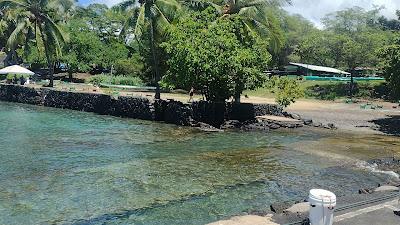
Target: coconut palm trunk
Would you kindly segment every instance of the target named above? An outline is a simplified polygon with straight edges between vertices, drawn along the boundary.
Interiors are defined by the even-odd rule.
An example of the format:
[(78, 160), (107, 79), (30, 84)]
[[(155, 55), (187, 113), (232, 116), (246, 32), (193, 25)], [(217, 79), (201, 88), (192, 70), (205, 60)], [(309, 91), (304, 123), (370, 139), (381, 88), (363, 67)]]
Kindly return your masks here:
[(156, 90), (155, 93), (155, 99), (160, 99), (161, 97), (159, 81), (160, 81), (160, 75), (158, 66), (158, 62), (157, 51), (155, 46), (154, 33), (154, 19), (152, 15), (151, 16), (150, 6), (151, 8), (150, 4), (146, 4), (146, 13), (148, 16), (150, 24), (149, 36), (150, 44), (150, 49), (152, 58), (153, 70), (155, 81)]
[[(51, 58), (52, 57), (48, 45), (45, 44), (44, 47), (46, 59), (47, 60), (49, 81), (48, 87), (53, 87), (54, 85), (54, 66), (53, 62)], [(40, 25), (39, 28), (41, 34), (43, 38), (44, 43), (47, 43), (48, 41), (48, 39), (45, 33), (44, 32), (43, 28)]]
[(123, 34), (131, 28), (133, 28), (133, 33), (136, 39), (139, 43), (139, 45), (143, 45), (142, 39), (142, 35), (144, 31), (148, 32), (148, 37), (150, 52), (149, 58), (152, 61), (148, 63), (152, 65), (152, 71), (156, 88), (155, 99), (160, 99), (160, 89), (159, 82), (161, 79), (161, 75), (159, 65), (160, 64), (157, 50), (156, 37), (160, 37), (160, 35), (166, 32), (166, 28), (170, 25), (170, 21), (176, 16), (176, 12), (182, 8), (177, 0), (139, 0), (140, 5), (138, 7), (135, 0), (127, 0), (117, 5), (122, 9), (128, 11), (131, 16), (127, 20), (121, 33)]

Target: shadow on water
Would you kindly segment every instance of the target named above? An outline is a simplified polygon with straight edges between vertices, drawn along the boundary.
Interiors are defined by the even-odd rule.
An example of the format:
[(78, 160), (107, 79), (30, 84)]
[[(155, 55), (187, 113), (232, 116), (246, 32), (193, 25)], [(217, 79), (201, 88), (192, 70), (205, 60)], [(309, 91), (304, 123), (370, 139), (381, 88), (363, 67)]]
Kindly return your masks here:
[(378, 130), (386, 134), (398, 136), (400, 136), (400, 116), (396, 115), (397, 116), (390, 116), (387, 118), (380, 119), (369, 121), (379, 126)]

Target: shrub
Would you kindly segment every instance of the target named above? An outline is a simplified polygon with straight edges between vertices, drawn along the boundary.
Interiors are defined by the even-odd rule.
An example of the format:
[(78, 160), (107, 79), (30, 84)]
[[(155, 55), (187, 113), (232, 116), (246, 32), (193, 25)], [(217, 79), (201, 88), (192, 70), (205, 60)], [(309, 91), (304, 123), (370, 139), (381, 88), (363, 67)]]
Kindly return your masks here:
[(134, 86), (143, 86), (143, 83), (141, 79), (137, 77), (129, 76), (125, 76), (121, 75), (115, 76), (107, 74), (100, 74), (102, 75), (97, 75), (91, 76), (88, 80), (88, 82), (98, 86), (101, 84), (123, 85)]
[(16, 74), (17, 75), (13, 74), (7, 74), (6, 78), (7, 80), (11, 80), (14, 79), (15, 75), (16, 76), (18, 80), (19, 79), (22, 77), (26, 78), (30, 77), (30, 75), (26, 75)]
[(297, 81), (293, 79), (286, 77), (278, 78), (280, 77), (272, 77), (267, 84), (268, 87), (272, 89), (271, 91), (276, 94), (275, 101), (281, 106), (286, 107), (295, 102), (295, 100), (304, 96), (304, 92), (300, 87)]

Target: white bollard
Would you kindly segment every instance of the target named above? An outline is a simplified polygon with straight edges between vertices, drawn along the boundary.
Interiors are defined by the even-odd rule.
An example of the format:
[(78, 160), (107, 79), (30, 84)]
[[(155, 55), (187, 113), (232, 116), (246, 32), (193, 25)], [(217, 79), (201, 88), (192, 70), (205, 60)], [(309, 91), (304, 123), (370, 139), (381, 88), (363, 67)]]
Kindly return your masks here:
[(336, 198), (335, 194), (329, 191), (320, 189), (311, 189), (309, 195), (310, 211), (309, 215), (310, 223), (312, 225), (332, 225), (333, 221), (333, 215), (334, 209), (336, 206)]

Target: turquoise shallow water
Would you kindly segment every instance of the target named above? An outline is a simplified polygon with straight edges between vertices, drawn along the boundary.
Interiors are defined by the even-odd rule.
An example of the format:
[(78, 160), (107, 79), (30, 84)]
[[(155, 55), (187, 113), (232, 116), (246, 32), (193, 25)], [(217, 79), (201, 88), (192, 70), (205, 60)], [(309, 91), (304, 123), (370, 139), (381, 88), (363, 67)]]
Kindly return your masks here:
[(269, 204), (277, 201), (302, 199), (312, 187), (334, 189), (338, 195), (354, 192), (363, 186), (380, 182), (388, 177), (350, 166), (337, 166), (337, 161), (295, 148), (303, 142), (309, 143), (327, 138), (327, 134), (300, 131), (268, 133), (244, 132), (203, 133), (193, 129), (158, 123), (96, 115), (88, 113), (0, 102), (0, 224), (149, 224), (200, 225), (230, 216), (269, 208)]

